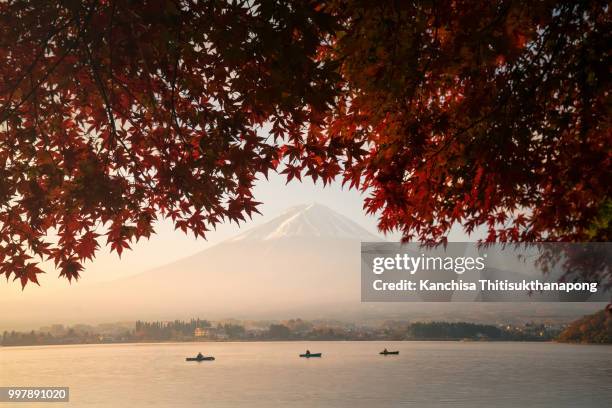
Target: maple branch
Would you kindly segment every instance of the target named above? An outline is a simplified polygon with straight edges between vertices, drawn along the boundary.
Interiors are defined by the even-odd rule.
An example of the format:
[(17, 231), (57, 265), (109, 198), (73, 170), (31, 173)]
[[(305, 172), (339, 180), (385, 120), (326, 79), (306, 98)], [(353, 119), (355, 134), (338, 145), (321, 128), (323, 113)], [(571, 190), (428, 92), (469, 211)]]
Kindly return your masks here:
[[(51, 143), (46, 132), (43, 132), (41, 128), (39, 119), (38, 98), (36, 91), (33, 96), (34, 96), (34, 103), (33, 105), (35, 122), (35, 126), (39, 133), (43, 139), (45, 146), (49, 151), (49, 155), (52, 162), (57, 171), (60, 167), (51, 153), (51, 147), (52, 149)], [(31, 86), (33, 86), (33, 79), (31, 75), (30, 76)]]
[(75, 17), (73, 17), (63, 25), (57, 28), (50, 33), (42, 42), (41, 46), (42, 48), (30, 65), (26, 69), (21, 77), (17, 81), (13, 86), (10, 93), (5, 105), (10, 105), (15, 92), (21, 84), (29, 75), (31, 79), (31, 74), (34, 68), (40, 60), (45, 54), (46, 49), (52, 39), (66, 28), (74, 21)]
[(31, 98), (34, 93), (49, 77), (77, 45), (80, 40), (81, 35), (85, 25), (89, 23), (93, 14), (95, 7), (92, 5), (86, 17), (77, 32), (77, 36), (72, 40), (70, 45), (57, 61), (53, 64), (51, 66), (39, 81), (37, 81), (36, 86), (30, 90), (22, 100), (14, 107), (7, 112), (6, 107), (0, 114), (0, 124), (2, 124), (24, 104)]
[[(497, 103), (494, 109), (479, 118), (466, 127), (462, 128), (446, 139), (441, 147), (426, 157), (430, 160), (446, 149), (453, 142), (460, 136), (466, 133), (495, 114), (499, 112), (502, 108), (506, 108), (506, 102), (512, 95), (511, 89), (504, 94), (504, 95)], [(552, 66), (553, 61), (560, 48), (560, 41), (557, 41), (548, 61), (539, 78), (537, 85), (529, 88), (529, 92), (533, 94), (549, 72)], [(539, 58), (546, 44), (550, 39), (550, 26), (548, 26), (541, 36), (542, 42), (534, 58)]]
[[(181, 41), (181, 29), (180, 24), (177, 30), (177, 42), (175, 46), (175, 59), (173, 71), (173, 77), (171, 83), (171, 116), (170, 120), (171, 126), (175, 128), (177, 134), (185, 146), (189, 146), (183, 135), (178, 122), (175, 99), (176, 83), (178, 76), (178, 72), (180, 56), (178, 49), (178, 45)], [(199, 145), (198, 146), (200, 153), (203, 153)]]
[(103, 99), (106, 112), (107, 113), (108, 121), (112, 131), (112, 137), (121, 145), (132, 160), (134, 166), (133, 167), (134, 175), (138, 180), (138, 181), (147, 183), (152, 190), (153, 187), (150, 182), (138, 169), (139, 160), (134, 153), (125, 143), (121, 137), (119, 137), (117, 130), (113, 111), (113, 107), (107, 94), (96, 63), (94, 59), (88, 44), (85, 44), (85, 48), (88, 54), (90, 66), (99, 91)]
[(97, 63), (95, 62), (89, 46), (89, 44), (85, 44), (85, 49), (87, 53), (91, 69), (99, 91), (104, 103), (105, 110), (107, 115), (109, 124), (111, 128), (112, 137), (122, 144), (125, 147), (120, 139), (117, 134), (117, 131), (112, 106), (107, 94), (103, 83), (98, 71)]

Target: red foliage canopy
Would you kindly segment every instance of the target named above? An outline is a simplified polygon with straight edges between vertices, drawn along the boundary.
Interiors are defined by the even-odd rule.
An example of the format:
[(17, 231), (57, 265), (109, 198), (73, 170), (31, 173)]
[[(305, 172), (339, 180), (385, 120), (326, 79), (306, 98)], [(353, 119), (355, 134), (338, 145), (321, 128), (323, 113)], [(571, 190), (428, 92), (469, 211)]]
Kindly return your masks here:
[(609, 240), (612, 208), (610, 174), (609, 78), (610, 8), (597, 1), (570, 2), (543, 1), (531, 6), (508, 1), (445, 1), (422, 4), (349, 0), (284, 2), (280, 0), (227, 1), (149, 0), (137, 3), (123, 0), (39, 2), (18, 0), (0, 4), (0, 271), (25, 283), (37, 280), (39, 258), (53, 258), (63, 277), (78, 278), (84, 260), (94, 258), (100, 233), (119, 255), (134, 240), (151, 235), (157, 216), (171, 217), (177, 228), (202, 235), (217, 222), (242, 220), (258, 210), (251, 192), (254, 180), (278, 168), (289, 180), (306, 175), (327, 183), (337, 177), (372, 194), (366, 201), (367, 211), (380, 213), (380, 230), (401, 229), (405, 239), (442, 243), (452, 224), (459, 223), (469, 232), (482, 225), (488, 228), (490, 241)]
[[(462, 223), (468, 233), (481, 224), (489, 228), (489, 241), (610, 240), (611, 183), (609, 95), (610, 87), (610, 9), (599, 2), (541, 2), (530, 4), (503, 2), (446, 2), (417, 7), (411, 6), (351, 7), (344, 18), (351, 22), (333, 50), (342, 62), (342, 73), (353, 92), (339, 103), (330, 127), (335, 137), (365, 140), (374, 147), (366, 159), (355, 165), (353, 182), (365, 174), (365, 187), (375, 191), (366, 204), (370, 212), (382, 210), (380, 226), (384, 231), (400, 227), (406, 239), (438, 240), (446, 234), (453, 223)], [(595, 226), (597, 220), (605, 218), (605, 226)]]

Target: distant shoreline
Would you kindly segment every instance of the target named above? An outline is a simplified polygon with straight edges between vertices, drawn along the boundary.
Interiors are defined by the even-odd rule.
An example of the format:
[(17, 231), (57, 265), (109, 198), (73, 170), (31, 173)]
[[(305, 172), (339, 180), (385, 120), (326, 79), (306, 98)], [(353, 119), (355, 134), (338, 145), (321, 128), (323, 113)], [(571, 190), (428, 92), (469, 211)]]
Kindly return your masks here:
[(293, 319), (279, 323), (250, 325), (239, 322), (213, 324), (209, 321), (197, 318), (186, 321), (177, 320), (168, 322), (156, 321), (152, 322), (136, 321), (133, 327), (126, 326), (96, 327), (84, 325), (69, 327), (55, 325), (28, 332), (4, 331), (0, 343), (4, 347), (21, 346), (87, 344), (164, 343), (246, 342), (311, 341), (451, 341), (477, 342), (481, 341), (544, 342), (554, 340), (561, 331), (560, 327), (547, 326), (543, 324), (527, 323), (521, 326), (503, 325), (490, 325), (461, 322), (389, 322), (378, 327), (355, 326), (338, 323), (334, 325), (307, 321), (300, 319)]
[(121, 345), (158, 344), (187, 344), (192, 343), (196, 344), (211, 343), (293, 343), (330, 342), (389, 343), (394, 343), (403, 342), (407, 343), (416, 342), (453, 342), (476, 343), (546, 343), (565, 344), (588, 345), (601, 345), (596, 343), (566, 343), (553, 340), (543, 340), (539, 341), (531, 340), (490, 340), (452, 339), (404, 339), (400, 340), (378, 339), (356, 340), (344, 340), (338, 339), (334, 340), (330, 339), (326, 340), (320, 339), (313, 340), (305, 339), (287, 339), (267, 340), (257, 339), (255, 340), (208, 340), (186, 341), (151, 341), (129, 342), (101, 342), (79, 343), (45, 344), (21, 345), (0, 345), (0, 348), (36, 347), (67, 346), (104, 345)]

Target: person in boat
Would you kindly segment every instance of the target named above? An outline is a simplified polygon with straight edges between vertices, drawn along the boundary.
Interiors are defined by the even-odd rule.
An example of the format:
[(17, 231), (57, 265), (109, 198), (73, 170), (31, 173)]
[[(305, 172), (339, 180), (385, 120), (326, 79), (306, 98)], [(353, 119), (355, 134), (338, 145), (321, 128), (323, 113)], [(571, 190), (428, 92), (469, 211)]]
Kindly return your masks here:
[(384, 354), (388, 353), (388, 351), (386, 347), (383, 351), (383, 353), (386, 353)]
[(306, 350), (306, 353), (304, 354), (309, 355), (311, 354), (310, 351), (311, 350)]
[(200, 352), (199, 352), (196, 357), (199, 359), (202, 359), (204, 357), (202, 353)]

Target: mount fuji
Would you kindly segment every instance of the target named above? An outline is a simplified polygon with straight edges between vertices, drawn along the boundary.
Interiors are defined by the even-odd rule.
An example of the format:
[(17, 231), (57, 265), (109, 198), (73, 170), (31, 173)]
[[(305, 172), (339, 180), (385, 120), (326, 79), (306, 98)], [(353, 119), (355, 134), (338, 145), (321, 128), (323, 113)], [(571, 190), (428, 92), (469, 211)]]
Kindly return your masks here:
[(142, 319), (172, 319), (199, 316), (206, 318), (278, 318), (295, 315), (324, 317), (341, 304), (360, 304), (360, 242), (382, 240), (348, 218), (322, 205), (310, 204), (290, 208), (272, 220), (186, 258), (139, 274), (109, 282), (71, 287), (61, 290), (43, 303), (35, 300), (5, 306), (14, 310), (21, 322), (47, 322), (50, 315), (57, 322), (101, 322)]
[[(310, 204), (291, 208), (272, 220), (192, 256), (147, 272), (112, 283), (112, 291), (118, 302), (125, 303), (126, 298), (131, 298), (130, 310), (147, 315), (152, 313), (169, 316), (182, 315), (188, 312), (209, 316), (281, 316), (287, 313), (330, 307), (341, 303), (360, 303), (360, 242), (382, 240), (346, 217), (322, 205)], [(139, 296), (133, 296), (135, 289)]]

